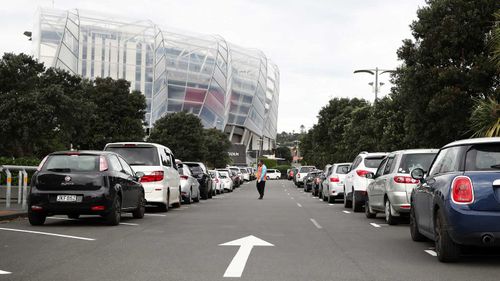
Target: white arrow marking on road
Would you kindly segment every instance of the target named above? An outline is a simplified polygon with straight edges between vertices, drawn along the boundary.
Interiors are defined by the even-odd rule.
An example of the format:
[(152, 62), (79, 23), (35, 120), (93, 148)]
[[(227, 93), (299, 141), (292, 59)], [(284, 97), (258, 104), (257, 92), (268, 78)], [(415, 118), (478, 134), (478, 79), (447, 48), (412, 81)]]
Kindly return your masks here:
[(370, 225), (374, 226), (373, 227), (379, 228), (382, 227), (378, 224), (374, 223), (370, 223)]
[(4, 271), (0, 270), (0, 275), (4, 275), (11, 274), (11, 272)]
[(425, 250), (425, 252), (432, 256), (436, 257), (437, 255), (437, 253), (433, 250)]
[(226, 270), (223, 277), (241, 277), (242, 274), (245, 267), (250, 254), (254, 246), (274, 246), (274, 245), (252, 235), (229, 242), (218, 245), (221, 246), (240, 246), (238, 251), (229, 265)]
[(299, 203), (297, 203), (298, 208), (299, 207), (301, 207), (303, 206)]
[(347, 214), (351, 213), (349, 212), (351, 211), (344, 211), (346, 210), (342, 211)]

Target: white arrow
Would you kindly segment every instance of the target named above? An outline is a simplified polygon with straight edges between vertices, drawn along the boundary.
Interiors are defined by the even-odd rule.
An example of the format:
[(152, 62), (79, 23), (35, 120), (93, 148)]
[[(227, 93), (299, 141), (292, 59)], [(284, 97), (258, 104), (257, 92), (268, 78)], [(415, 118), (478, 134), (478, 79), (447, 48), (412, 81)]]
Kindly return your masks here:
[(240, 246), (238, 251), (229, 265), (226, 270), (223, 277), (241, 277), (243, 271), (253, 247), (256, 246), (274, 246), (274, 245), (252, 235), (232, 241), (218, 245), (221, 246)]
[(11, 273), (11, 272), (4, 271), (0, 270), (0, 275), (12, 274)]

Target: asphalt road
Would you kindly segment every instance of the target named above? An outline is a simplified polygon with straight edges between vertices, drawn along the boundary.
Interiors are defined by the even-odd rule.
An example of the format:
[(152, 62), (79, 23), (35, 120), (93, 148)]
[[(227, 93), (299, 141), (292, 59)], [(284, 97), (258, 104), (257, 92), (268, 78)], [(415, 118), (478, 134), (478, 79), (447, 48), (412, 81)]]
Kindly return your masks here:
[[(289, 181), (269, 181), (264, 200), (258, 200), (254, 182), (246, 184), (235, 191), (198, 204), (186, 205), (178, 209), (172, 209), (167, 213), (151, 213), (141, 220), (132, 219), (130, 215), (125, 215), (122, 225), (111, 227), (104, 225), (99, 219), (87, 218), (78, 220), (48, 219), (46, 225), (39, 227), (31, 227), (26, 219), (0, 223), (0, 280), (179, 280), (202, 281), (235, 279), (272, 281), (289, 280), (460, 280), (500, 280), (500, 255), (485, 255), (474, 252), (455, 264), (441, 264), (432, 255), (432, 242), (417, 243), (410, 240), (408, 225), (387, 226), (381, 217), (370, 221), (361, 213), (346, 213), (341, 203), (328, 204), (298, 189)], [(238, 251), (239, 246), (218, 246), (249, 235), (253, 235), (274, 245), (267, 247), (253, 247), (240, 278), (224, 278), (225, 271)], [(16, 232), (11, 229), (33, 231), (67, 236), (51, 236), (39, 233)]]

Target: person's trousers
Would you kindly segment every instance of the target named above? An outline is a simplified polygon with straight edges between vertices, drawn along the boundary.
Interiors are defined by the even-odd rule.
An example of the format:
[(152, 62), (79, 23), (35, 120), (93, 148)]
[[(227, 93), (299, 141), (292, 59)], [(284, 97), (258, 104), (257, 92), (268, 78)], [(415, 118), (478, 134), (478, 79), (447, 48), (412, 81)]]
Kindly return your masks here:
[(263, 199), (265, 186), (265, 181), (259, 181), (261, 182), (257, 182), (257, 189), (259, 193), (261, 199), (262, 197)]

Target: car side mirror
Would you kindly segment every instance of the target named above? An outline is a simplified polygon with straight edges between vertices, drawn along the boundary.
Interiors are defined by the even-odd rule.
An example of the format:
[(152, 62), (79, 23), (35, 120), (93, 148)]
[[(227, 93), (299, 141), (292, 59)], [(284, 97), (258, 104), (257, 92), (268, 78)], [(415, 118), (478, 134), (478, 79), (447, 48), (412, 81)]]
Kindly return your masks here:
[(370, 172), (368, 173), (364, 176), (368, 179), (375, 179), (376, 177), (376, 175), (374, 173)]
[(418, 180), (422, 182), (424, 181), (425, 171), (423, 169), (419, 168), (416, 168), (412, 170), (410, 175), (413, 179)]

